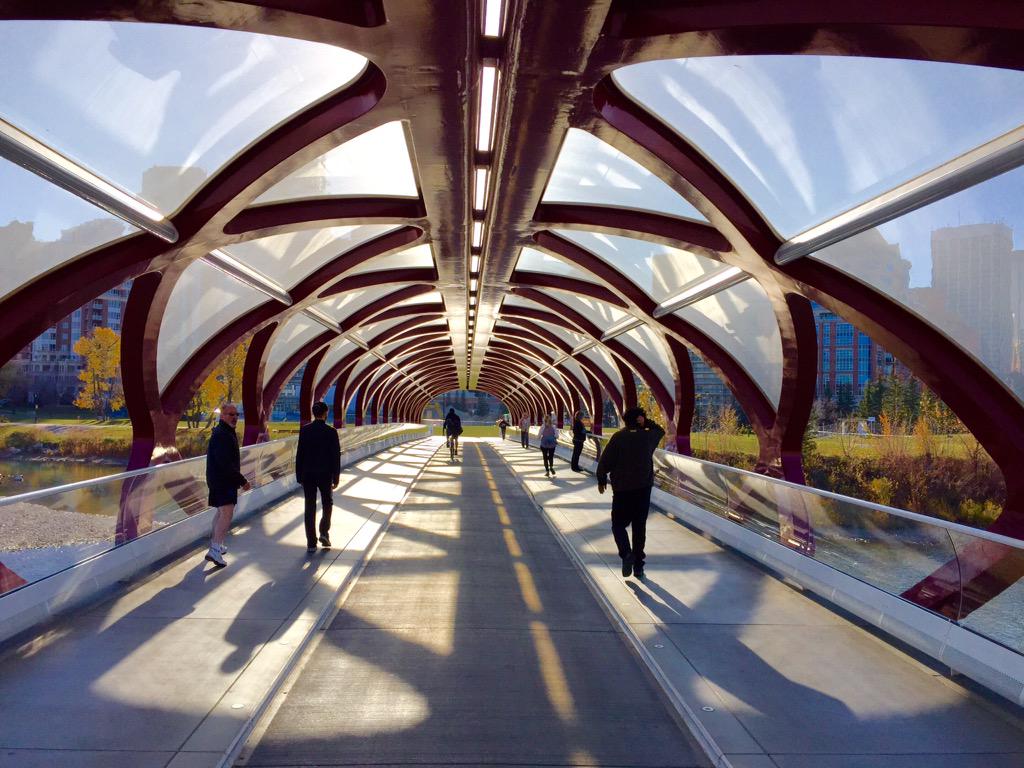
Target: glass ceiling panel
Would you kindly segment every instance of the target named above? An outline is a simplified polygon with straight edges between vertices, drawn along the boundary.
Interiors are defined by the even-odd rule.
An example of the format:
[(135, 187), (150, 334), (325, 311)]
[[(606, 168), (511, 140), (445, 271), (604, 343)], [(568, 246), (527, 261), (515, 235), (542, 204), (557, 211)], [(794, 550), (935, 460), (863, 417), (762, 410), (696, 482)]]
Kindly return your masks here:
[(346, 276), (385, 270), (412, 268), (430, 268), (434, 266), (433, 250), (429, 244), (421, 244), (390, 255), (376, 257), (365, 262), (350, 271), (346, 272)]
[[(398, 324), (407, 322), (411, 318), (405, 317), (401, 317), (373, 323), (361, 327), (356, 331), (355, 335), (364, 341), (368, 342), (377, 336)], [(429, 321), (434, 318), (424, 318)]]
[(579, 203), (649, 211), (700, 221), (707, 221), (692, 205), (659, 178), (615, 148), (587, 132), (570, 127), (541, 201), (547, 203)]
[(285, 119), (354, 79), (364, 69), (366, 58), (334, 46), (259, 34), (182, 25), (87, 21), (3, 21), (0, 26), (0, 82), (0, 116), (170, 215), (236, 154)]
[(31, 280), (85, 252), (138, 232), (135, 228), (12, 163), (0, 158), (0, 277), (0, 298), (9, 294)]
[(397, 228), (397, 225), (362, 225), (308, 230), (271, 236), (233, 245), (222, 249), (239, 261), (255, 269), (289, 290), (318, 269), (336, 258), (360, 245)]
[(275, 185), (256, 200), (256, 204), (328, 196), (373, 196), (418, 197), (418, 191), (402, 123), (394, 121), (373, 129), (350, 140), (310, 162)]
[(683, 250), (630, 238), (582, 231), (556, 230), (557, 234), (589, 251), (633, 281), (655, 301), (660, 302), (673, 295), (686, 283), (718, 269), (722, 266), (720, 262)]
[(782, 354), (781, 339), (776, 318), (763, 288), (754, 280), (749, 280), (679, 310), (674, 314), (695, 326), (715, 341), (741, 365), (762, 390), (773, 405), (777, 407), (780, 398), (782, 378)]
[(847, 56), (783, 56), (707, 57), (650, 62), (621, 68), (612, 75), (623, 90), (685, 137), (724, 171), (760, 210), (786, 239), (1024, 123), (1024, 74), (1009, 70), (956, 64)]
[[(559, 326), (544, 322), (539, 322), (540, 327), (554, 334), (572, 348), (574, 348), (586, 340), (584, 336), (569, 331)], [(527, 330), (515, 323), (504, 320), (502, 327), (506, 327), (512, 329)], [(530, 337), (531, 343), (542, 343), (538, 337)], [(558, 355), (562, 353), (562, 350), (557, 350)], [(530, 321), (537, 324), (538, 321)]]
[(399, 302), (393, 305), (395, 307), (407, 306), (421, 304), (432, 304), (443, 303), (443, 299), (442, 295), (439, 291), (435, 291), (414, 296)]
[(672, 397), (674, 397), (674, 383), (675, 379), (669, 359), (667, 346), (661, 338), (645, 324), (626, 333), (618, 335), (615, 339), (637, 354), (653, 371)]
[(585, 359), (595, 365), (607, 375), (615, 386), (621, 390), (621, 378), (615, 365), (609, 355), (603, 347), (594, 347), (575, 356), (578, 359)]
[(247, 312), (268, 301), (272, 301), (266, 295), (231, 277), (203, 261), (196, 260), (183, 272), (171, 294), (163, 316), (158, 341), (157, 374), (159, 386), (162, 392), (184, 362), (217, 332)]
[(598, 282), (593, 275), (562, 259), (532, 248), (524, 247), (521, 251), (515, 269), (521, 271), (532, 272), (570, 277), (575, 279), (594, 283)]
[(602, 329), (606, 330), (620, 320), (630, 316), (628, 313), (605, 302), (581, 296), (565, 291), (549, 289), (539, 289), (578, 312)]
[(356, 345), (348, 339), (340, 339), (330, 346), (327, 352), (324, 356), (317, 370), (317, 377), (322, 377), (336, 364), (349, 355), (353, 350), (358, 349)]
[(1017, 169), (816, 253), (813, 257), (836, 267), (907, 306), (966, 349), (1024, 400), (1024, 208), (1024, 169)]
[(334, 296), (315, 305), (315, 308), (325, 312), (329, 316), (340, 323), (370, 303), (379, 299), (395, 291), (397, 286), (391, 285), (382, 285), (348, 291)]
[(267, 358), (264, 375), (264, 381), (268, 382), (291, 355), (295, 354), (301, 347), (322, 333), (328, 331), (325, 327), (300, 312), (287, 321), (277, 332)]
[(349, 376), (347, 383), (350, 386), (364, 373), (372, 366), (381, 366), (381, 361), (377, 357), (368, 354), (358, 362), (354, 368), (352, 375)]

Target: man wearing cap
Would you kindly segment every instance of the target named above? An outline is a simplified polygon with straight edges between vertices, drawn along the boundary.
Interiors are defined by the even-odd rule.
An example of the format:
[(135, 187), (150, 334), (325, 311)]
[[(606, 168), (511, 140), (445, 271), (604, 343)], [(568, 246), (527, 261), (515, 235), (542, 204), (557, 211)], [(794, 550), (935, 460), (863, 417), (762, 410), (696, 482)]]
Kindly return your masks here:
[[(612, 531), (622, 563), (622, 575), (643, 579), (645, 557), (646, 525), (654, 479), (653, 454), (666, 432), (658, 424), (647, 420), (643, 409), (635, 407), (626, 410), (623, 416), (625, 427), (612, 435), (599, 460), (597, 474), (599, 492), (604, 494), (610, 473), (613, 493), (612, 508)], [(632, 528), (632, 547), (627, 530), (628, 526)]]
[(206, 478), (209, 489), (208, 504), (216, 508), (210, 546), (205, 558), (219, 569), (227, 565), (223, 555), (227, 552), (225, 541), (237, 502), (239, 487), (248, 492), (252, 486), (240, 471), (240, 450), (235, 429), (238, 419), (238, 411), (235, 403), (225, 403), (220, 410), (220, 421), (211, 433), (207, 453)]

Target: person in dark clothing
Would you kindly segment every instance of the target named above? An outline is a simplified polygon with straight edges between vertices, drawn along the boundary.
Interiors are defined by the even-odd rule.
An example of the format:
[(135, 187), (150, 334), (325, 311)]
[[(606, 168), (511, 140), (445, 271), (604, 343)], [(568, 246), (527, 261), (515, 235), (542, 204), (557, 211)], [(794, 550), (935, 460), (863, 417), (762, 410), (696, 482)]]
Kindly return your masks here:
[[(643, 409), (633, 407), (623, 414), (625, 428), (612, 435), (600, 458), (597, 470), (598, 490), (604, 494), (610, 473), (613, 492), (612, 509), (612, 531), (622, 563), (622, 576), (635, 575), (638, 579), (644, 576), (646, 528), (651, 492), (654, 481), (653, 454), (666, 432), (658, 425), (647, 420)], [(632, 527), (633, 540), (631, 548), (627, 527)]]
[(322, 514), (319, 526), (319, 542), (326, 550), (332, 546), (329, 537), (333, 501), (332, 490), (337, 488), (340, 478), (340, 443), (337, 430), (325, 422), (329, 406), (323, 402), (315, 402), (312, 407), (313, 421), (300, 428), (295, 463), (296, 478), (303, 488), (305, 503), (305, 527), (308, 554), (315, 552), (317, 547), (316, 510), (316, 499), (318, 491), (321, 499)]
[(240, 471), (240, 450), (235, 429), (238, 419), (238, 408), (232, 403), (225, 403), (220, 410), (220, 421), (212, 431), (208, 446), (206, 470), (206, 479), (209, 490), (208, 504), (216, 508), (210, 546), (205, 558), (220, 568), (226, 566), (224, 555), (227, 551), (225, 540), (237, 501), (239, 487), (248, 492), (252, 486)]
[(581, 411), (576, 411), (573, 416), (572, 431), (573, 450), (570, 463), (571, 470), (575, 472), (580, 472), (579, 460), (583, 450), (586, 438), (587, 432), (586, 428), (582, 420), (582, 415)]
[[(446, 436), (446, 444), (452, 451), (452, 456), (456, 455), (458, 450), (458, 437), (462, 434), (463, 430), (461, 423), (461, 419), (453, 408), (450, 409), (443, 422), (442, 428)], [(454, 440), (454, 446), (452, 445)]]
[(498, 420), (497, 425), (500, 431), (500, 438), (503, 442), (506, 438), (506, 431), (510, 423), (503, 417)]

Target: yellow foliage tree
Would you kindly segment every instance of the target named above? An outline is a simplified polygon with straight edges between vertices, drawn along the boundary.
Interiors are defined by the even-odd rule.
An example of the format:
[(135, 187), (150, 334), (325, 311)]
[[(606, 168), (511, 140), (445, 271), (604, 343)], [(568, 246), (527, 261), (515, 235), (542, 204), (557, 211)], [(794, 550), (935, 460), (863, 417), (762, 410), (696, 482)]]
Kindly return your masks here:
[(83, 385), (74, 402), (75, 406), (85, 410), (93, 410), (100, 421), (106, 419), (112, 411), (119, 409), (125, 404), (120, 374), (120, 335), (110, 328), (100, 327), (95, 329), (92, 335), (80, 338), (74, 345), (74, 352), (85, 359), (85, 368), (77, 374)]
[[(214, 416), (214, 409), (224, 402), (238, 403), (242, 396), (242, 386), (245, 361), (249, 346), (249, 339), (239, 344), (226, 355), (198, 389), (190, 405), (190, 411), (196, 414), (196, 425), (198, 426), (198, 414), (205, 412), (208, 414), (208, 423), (212, 423)], [(189, 420), (191, 426), (192, 420), (190, 415)]]

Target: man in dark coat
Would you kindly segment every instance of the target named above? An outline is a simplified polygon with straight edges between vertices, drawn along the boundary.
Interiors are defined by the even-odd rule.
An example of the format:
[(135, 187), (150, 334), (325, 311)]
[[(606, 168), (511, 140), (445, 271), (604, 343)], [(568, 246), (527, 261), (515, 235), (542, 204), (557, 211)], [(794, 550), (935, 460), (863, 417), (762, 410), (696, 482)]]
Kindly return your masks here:
[[(602, 454), (597, 469), (598, 490), (604, 494), (610, 472), (613, 492), (612, 511), (612, 531), (622, 563), (622, 576), (635, 575), (638, 579), (644, 576), (646, 524), (654, 479), (653, 454), (666, 432), (658, 425), (646, 420), (646, 413), (640, 408), (630, 408), (623, 414), (625, 428), (613, 434)], [(633, 536), (632, 548), (626, 529), (631, 526)]]
[(576, 411), (573, 416), (572, 431), (573, 450), (570, 465), (572, 471), (580, 472), (579, 460), (583, 450), (586, 438), (587, 432), (586, 428), (582, 420), (582, 415), (581, 411)]
[(206, 470), (206, 479), (209, 489), (208, 503), (217, 509), (214, 521), (210, 548), (204, 558), (219, 567), (227, 566), (223, 556), (227, 550), (225, 540), (237, 501), (239, 487), (248, 492), (252, 486), (240, 471), (240, 450), (235, 429), (238, 419), (238, 408), (232, 403), (225, 403), (220, 410), (220, 421), (212, 431), (208, 446)]
[(295, 462), (296, 478), (303, 488), (305, 500), (305, 527), (308, 554), (315, 552), (317, 543), (316, 526), (316, 496), (319, 491), (322, 507), (322, 513), (319, 529), (319, 542), (325, 549), (331, 547), (329, 536), (333, 501), (332, 490), (337, 488), (340, 478), (340, 443), (337, 430), (326, 423), (328, 407), (323, 401), (312, 405), (313, 421), (303, 426), (300, 430)]

